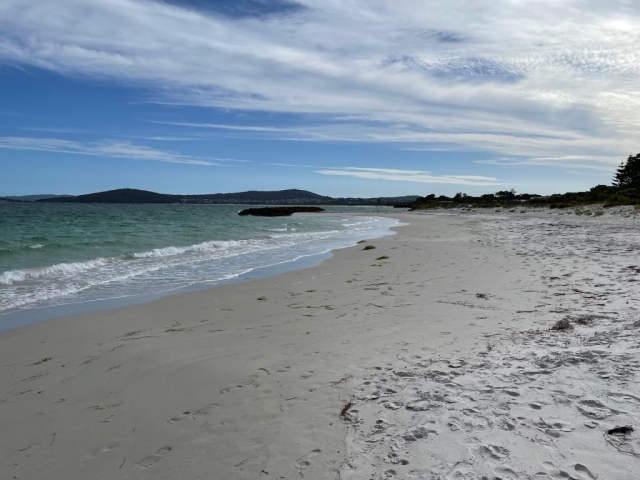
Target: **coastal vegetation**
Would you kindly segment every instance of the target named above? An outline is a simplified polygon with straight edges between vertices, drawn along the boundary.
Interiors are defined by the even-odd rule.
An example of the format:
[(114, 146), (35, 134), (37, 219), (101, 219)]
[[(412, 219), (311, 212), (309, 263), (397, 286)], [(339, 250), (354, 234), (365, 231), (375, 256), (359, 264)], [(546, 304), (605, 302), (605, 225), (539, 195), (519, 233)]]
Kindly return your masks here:
[(410, 206), (411, 210), (418, 210), (440, 208), (456, 208), (465, 207), (488, 208), (513, 208), (517, 206), (560, 208), (576, 207), (593, 204), (601, 204), (605, 207), (624, 205), (640, 205), (640, 153), (636, 155), (630, 155), (627, 160), (620, 165), (616, 172), (611, 185), (598, 185), (587, 191), (579, 192), (570, 192), (545, 196), (524, 193), (519, 195), (514, 189), (501, 191), (475, 197), (461, 192), (452, 197), (431, 195), (419, 198)]

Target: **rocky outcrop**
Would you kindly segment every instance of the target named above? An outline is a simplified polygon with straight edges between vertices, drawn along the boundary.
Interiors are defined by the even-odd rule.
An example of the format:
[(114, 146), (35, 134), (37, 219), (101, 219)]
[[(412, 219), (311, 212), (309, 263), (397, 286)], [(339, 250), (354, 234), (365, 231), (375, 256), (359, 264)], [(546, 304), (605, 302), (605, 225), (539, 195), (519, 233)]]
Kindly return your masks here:
[(323, 212), (324, 209), (317, 207), (294, 206), (292, 207), (274, 207), (252, 208), (240, 211), (237, 215), (244, 216), (248, 215), (255, 216), (273, 217), (284, 216), (289, 216), (295, 213), (312, 213)]

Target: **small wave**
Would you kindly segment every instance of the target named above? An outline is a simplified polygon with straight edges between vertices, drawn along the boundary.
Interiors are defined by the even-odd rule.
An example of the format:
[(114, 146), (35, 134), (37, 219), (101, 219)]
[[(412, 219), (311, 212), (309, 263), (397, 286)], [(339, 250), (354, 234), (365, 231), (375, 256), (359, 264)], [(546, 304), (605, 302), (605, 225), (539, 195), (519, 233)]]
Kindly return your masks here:
[(150, 251), (125, 254), (118, 258), (98, 258), (82, 262), (62, 263), (47, 267), (30, 269), (6, 271), (0, 275), (0, 284), (9, 285), (16, 283), (48, 276), (55, 276), (75, 274), (102, 267), (108, 264), (124, 260), (132, 260), (147, 259), (176, 256), (187, 253), (205, 252), (219, 250), (223, 251), (238, 246), (251, 244), (253, 240), (241, 240), (239, 241), (210, 241), (185, 247), (177, 247), (173, 246), (155, 249)]
[(269, 235), (270, 238), (277, 239), (305, 240), (320, 239), (341, 233), (339, 230), (326, 230), (324, 231), (316, 232), (292, 233), (286, 234), (276, 233)]
[(112, 262), (114, 259), (102, 258), (99, 258), (82, 262), (63, 263), (43, 268), (39, 268), (24, 270), (13, 270), (4, 272), (0, 276), (0, 284), (10, 285), (16, 282), (20, 282), (32, 279), (36, 279), (45, 276), (66, 275), (85, 271), (100, 267)]
[(185, 247), (178, 247), (172, 246), (155, 249), (149, 251), (138, 253), (127, 254), (124, 258), (144, 258), (165, 257), (178, 255), (190, 252), (203, 252), (211, 250), (228, 248), (242, 244), (243, 241), (209, 241)]
[[(208, 241), (187, 246), (170, 246), (120, 255), (30, 269), (17, 269), (0, 273), (0, 285), (4, 285), (0, 302), (0, 313), (4, 310), (82, 301), (114, 297), (121, 294), (134, 295), (171, 288), (180, 288), (197, 283), (209, 284), (234, 278), (255, 268), (292, 261), (303, 256), (318, 254), (319, 250), (336, 245), (346, 245), (353, 238), (360, 238), (366, 231), (378, 229), (378, 219), (339, 219), (326, 225), (331, 229), (318, 231), (298, 231), (294, 227), (276, 228), (249, 239)], [(47, 249), (55, 245), (48, 241), (39, 243), (30, 238), (31, 246), (42, 245)], [(382, 227), (389, 228), (387, 219)], [(57, 300), (67, 295), (69, 300)], [(345, 230), (343, 224), (350, 225)]]
[(36, 245), (31, 245), (26, 248), (35, 249), (40, 249), (44, 247), (46, 245), (40, 244), (34, 244)]

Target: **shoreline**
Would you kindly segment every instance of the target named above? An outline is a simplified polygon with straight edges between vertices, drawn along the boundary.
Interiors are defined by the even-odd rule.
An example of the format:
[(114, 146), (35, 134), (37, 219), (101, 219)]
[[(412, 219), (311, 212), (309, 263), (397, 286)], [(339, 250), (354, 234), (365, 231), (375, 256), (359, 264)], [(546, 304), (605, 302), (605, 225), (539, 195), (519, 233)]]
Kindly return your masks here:
[[(532, 254), (510, 237), (520, 226), (505, 215), (504, 223), (463, 215), (397, 214), (392, 217), (409, 221), (393, 235), (370, 241), (377, 248), (363, 251), (364, 245), (342, 249), (317, 266), (264, 278), (166, 298), (133, 307), (56, 320), (0, 334), (0, 392), (2, 473), (9, 478), (177, 478), (260, 478), (407, 478), (465, 478), (489, 464), (508, 479), (506, 465), (528, 457), (526, 442), (510, 449), (510, 456), (493, 449), (496, 458), (482, 456), (482, 445), (498, 445), (510, 440), (489, 419), (488, 428), (468, 432), (463, 419), (471, 415), (460, 413), (458, 431), (446, 425), (457, 408), (469, 409), (465, 395), (477, 397), (476, 362), (499, 361), (522, 332), (548, 328), (565, 314), (553, 313), (571, 298), (548, 293), (549, 270), (568, 268), (574, 260), (553, 260), (560, 266), (551, 268), (543, 252)], [(451, 398), (452, 404), (424, 397), (435, 413), (441, 404), (450, 406), (437, 414), (406, 408), (416, 391), (423, 388), (422, 364), (456, 374), (435, 388), (447, 391), (468, 376), (476, 386)], [(577, 457), (574, 478), (589, 478), (584, 471), (596, 472), (583, 441), (575, 452), (548, 450), (562, 440), (541, 443), (557, 466), (561, 455)], [(515, 383), (520, 397), (505, 396), (515, 410), (540, 401), (541, 394)], [(436, 423), (418, 441), (407, 441), (404, 427), (414, 430), (431, 415)], [(434, 456), (424, 456), (433, 441), (449, 449)], [(386, 426), (371, 438), (367, 432), (377, 425)], [(608, 478), (626, 478), (598, 468)], [(354, 404), (343, 417), (339, 414), (350, 401)], [(554, 388), (550, 376), (544, 391)], [(543, 413), (554, 404), (540, 406)], [(495, 364), (496, 372), (508, 367)], [(552, 337), (563, 343), (568, 337)]]
[[(216, 288), (226, 285), (233, 285), (247, 281), (265, 278), (296, 270), (310, 268), (318, 265), (332, 256), (333, 252), (346, 248), (350, 248), (363, 238), (363, 234), (356, 234), (351, 245), (344, 244), (347, 240), (340, 241), (345, 245), (329, 247), (325, 250), (310, 254), (303, 254), (298, 257), (287, 260), (276, 260), (274, 264), (256, 266), (247, 271), (239, 273), (231, 278), (212, 281), (201, 281), (173, 289), (161, 291), (99, 299), (87, 300), (57, 305), (26, 308), (0, 313), (0, 334), (19, 328), (63, 318), (120, 309), (150, 303), (164, 298)], [(365, 238), (378, 238), (395, 234), (392, 226), (384, 230), (375, 231), (375, 236)], [(359, 217), (374, 217), (380, 215), (373, 212), (351, 212), (348, 216)], [(334, 212), (324, 212), (325, 216), (348, 215)], [(382, 216), (390, 219), (397, 220), (392, 214), (383, 212)]]
[[(195, 284), (177, 289), (143, 295), (136, 295), (129, 297), (120, 297), (101, 300), (94, 300), (72, 304), (66, 304), (50, 307), (41, 307), (8, 313), (0, 316), (0, 320), (5, 320), (0, 331), (0, 335), (10, 331), (61, 319), (113, 311), (144, 305), (165, 299), (183, 295), (215, 289), (225, 286), (268, 278), (292, 271), (312, 268), (319, 265), (332, 256), (333, 252), (342, 249), (338, 249), (307, 256), (289, 261), (263, 267), (257, 267), (246, 273), (242, 273), (231, 279), (218, 281), (218, 283), (211, 285), (199, 285)], [(24, 317), (30, 317), (26, 322)]]

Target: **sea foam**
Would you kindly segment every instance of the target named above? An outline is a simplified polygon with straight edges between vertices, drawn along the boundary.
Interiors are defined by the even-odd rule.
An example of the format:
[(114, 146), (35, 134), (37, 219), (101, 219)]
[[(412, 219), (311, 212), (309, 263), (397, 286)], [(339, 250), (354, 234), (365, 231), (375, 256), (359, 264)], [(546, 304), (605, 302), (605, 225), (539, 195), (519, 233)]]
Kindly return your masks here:
[(56, 276), (73, 274), (97, 268), (107, 264), (113, 261), (113, 259), (101, 258), (97, 258), (89, 261), (81, 262), (63, 263), (42, 268), (38, 268), (23, 270), (13, 270), (5, 272), (0, 275), (0, 284), (10, 285), (16, 282), (22, 282), (27, 280), (36, 279), (47, 276)]
[(289, 226), (281, 229), (275, 225), (254, 230), (252, 238), (228, 240), (212, 240), (186, 245), (176, 245), (94, 258), (85, 261), (63, 262), (43, 267), (14, 269), (0, 273), (0, 313), (12, 312), (16, 309), (26, 309), (162, 293), (197, 286), (211, 285), (229, 280), (256, 269), (279, 265), (353, 244), (358, 240), (385, 231), (396, 222), (390, 219), (363, 217), (356, 219), (337, 218), (323, 220), (322, 229), (303, 232)]

